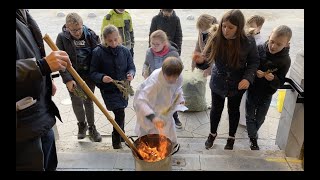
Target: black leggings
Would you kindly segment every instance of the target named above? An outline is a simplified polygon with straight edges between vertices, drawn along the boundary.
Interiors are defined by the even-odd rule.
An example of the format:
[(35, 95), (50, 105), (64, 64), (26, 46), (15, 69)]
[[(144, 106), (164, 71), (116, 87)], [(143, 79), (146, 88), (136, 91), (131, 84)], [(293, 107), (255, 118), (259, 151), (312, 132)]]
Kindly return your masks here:
[[(229, 136), (235, 137), (239, 121), (240, 115), (239, 108), (243, 93), (242, 94), (241, 92), (236, 95), (231, 97), (227, 97), (228, 99), (228, 104), (229, 124)], [(225, 99), (225, 98), (211, 91), (212, 99), (212, 107), (210, 113), (210, 130), (213, 134), (217, 132), (217, 130), (221, 117), (222, 112), (224, 107)]]

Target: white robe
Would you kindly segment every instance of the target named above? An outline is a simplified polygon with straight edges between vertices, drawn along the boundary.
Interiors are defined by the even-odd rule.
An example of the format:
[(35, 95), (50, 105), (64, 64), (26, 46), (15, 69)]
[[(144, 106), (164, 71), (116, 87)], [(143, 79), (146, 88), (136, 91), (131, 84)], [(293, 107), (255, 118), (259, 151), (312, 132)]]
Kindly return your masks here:
[[(184, 101), (182, 87), (182, 76), (180, 75), (176, 83), (172, 84), (167, 83), (163, 76), (162, 67), (153, 71), (151, 75), (139, 86), (135, 93), (133, 102), (133, 106), (136, 112), (137, 120), (135, 131), (138, 137), (140, 137), (149, 134), (163, 134), (168, 138), (175, 144), (177, 140), (175, 125), (173, 117), (173, 113), (178, 110), (186, 110), (185, 106), (177, 105)], [(162, 133), (158, 133), (160, 132), (155, 127), (151, 120), (145, 117), (151, 114), (155, 114), (156, 116), (160, 116), (161, 112), (166, 109), (172, 105), (175, 98), (180, 94), (180, 96), (176, 104), (178, 104), (164, 117), (160, 117), (165, 120), (165, 125)]]

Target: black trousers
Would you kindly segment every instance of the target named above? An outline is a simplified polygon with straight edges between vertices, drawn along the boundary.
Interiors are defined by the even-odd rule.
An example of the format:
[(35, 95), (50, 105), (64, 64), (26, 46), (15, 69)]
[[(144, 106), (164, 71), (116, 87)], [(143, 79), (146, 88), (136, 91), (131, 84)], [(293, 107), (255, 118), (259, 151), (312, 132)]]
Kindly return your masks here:
[[(125, 113), (124, 108), (120, 108), (120, 109), (113, 110), (113, 112), (115, 116), (115, 120), (116, 122), (123, 131), (124, 131), (125, 115)], [(114, 127), (113, 126), (112, 139), (112, 143), (115, 144), (119, 144), (121, 141), (121, 137), (120, 135)]]
[[(240, 115), (239, 109), (241, 100), (243, 95), (244, 91), (243, 91), (234, 96), (230, 97), (226, 97), (228, 98), (228, 102), (227, 106), (228, 108), (229, 122), (229, 136), (235, 137), (239, 121)], [(212, 103), (212, 107), (210, 113), (210, 129), (211, 133), (216, 133), (221, 117), (221, 115), (223, 111), (225, 101), (225, 97), (221, 97), (221, 96), (211, 91)]]

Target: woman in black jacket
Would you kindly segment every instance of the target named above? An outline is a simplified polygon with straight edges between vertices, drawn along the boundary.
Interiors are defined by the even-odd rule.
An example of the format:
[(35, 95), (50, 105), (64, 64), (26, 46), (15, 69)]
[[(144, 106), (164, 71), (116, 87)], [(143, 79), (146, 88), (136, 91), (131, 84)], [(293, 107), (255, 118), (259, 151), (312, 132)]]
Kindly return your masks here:
[(196, 58), (197, 67), (201, 69), (206, 69), (212, 64), (212, 74), (210, 84), (212, 99), (212, 108), (210, 114), (210, 133), (204, 147), (208, 149), (212, 147), (217, 134), (217, 130), (221, 117), (222, 112), (224, 107), (225, 97), (229, 98), (228, 99), (229, 129), (229, 135), (225, 149), (232, 150), (234, 144), (236, 131), (238, 126), (240, 114), (239, 111), (240, 103), (242, 96), (245, 91), (253, 81), (255, 73), (259, 64), (258, 54), (256, 44), (254, 38), (246, 36), (244, 31), (245, 19), (243, 13), (239, 10), (230, 10), (223, 16), (218, 29), (216, 33), (209, 37), (203, 53), (207, 58)]

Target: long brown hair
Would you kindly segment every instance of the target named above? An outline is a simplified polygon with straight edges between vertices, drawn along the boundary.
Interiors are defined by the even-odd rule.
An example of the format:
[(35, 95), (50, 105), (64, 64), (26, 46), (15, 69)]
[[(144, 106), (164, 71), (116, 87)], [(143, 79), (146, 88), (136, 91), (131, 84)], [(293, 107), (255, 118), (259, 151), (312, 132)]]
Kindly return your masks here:
[[(207, 62), (210, 64), (215, 62), (215, 60), (220, 60), (224, 63), (232, 67), (233, 68), (237, 68), (239, 67), (240, 55), (240, 47), (241, 41), (245, 39), (246, 37), (244, 29), (245, 23), (245, 19), (243, 13), (239, 10), (231, 10), (227, 12), (226, 12), (222, 18), (220, 22), (220, 24), (216, 33), (211, 34), (208, 40), (204, 49), (204, 53), (209, 61)], [(222, 23), (228, 21), (232, 24), (236, 26), (237, 26), (237, 30), (235, 34), (236, 38), (234, 39), (227, 40), (223, 35), (222, 28)], [(219, 57), (219, 59), (216, 58)]]

